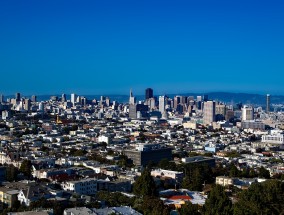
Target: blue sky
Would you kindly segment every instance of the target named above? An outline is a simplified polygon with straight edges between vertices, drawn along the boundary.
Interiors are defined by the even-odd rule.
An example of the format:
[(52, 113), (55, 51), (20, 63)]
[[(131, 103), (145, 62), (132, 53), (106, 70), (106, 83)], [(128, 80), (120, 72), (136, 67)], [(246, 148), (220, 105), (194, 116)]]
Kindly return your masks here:
[(127, 94), (132, 87), (135, 94), (143, 94), (145, 88), (152, 87), (155, 94), (170, 93), (201, 92), (221, 91), (284, 94), (283, 82), (284, 76), (284, 1), (279, 1), (243, 0), (237, 1), (204, 1), (171, 1), (135, 0), (74, 1), (70, 0), (12, 1), (0, 1), (0, 93), (13, 94), (18, 91), (28, 95), (35, 94), (71, 93), (84, 94)]

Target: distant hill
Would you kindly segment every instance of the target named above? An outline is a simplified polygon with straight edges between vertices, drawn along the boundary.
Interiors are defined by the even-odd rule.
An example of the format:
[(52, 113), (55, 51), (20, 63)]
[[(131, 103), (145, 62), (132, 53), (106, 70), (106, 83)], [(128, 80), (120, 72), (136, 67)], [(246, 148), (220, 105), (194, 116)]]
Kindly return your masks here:
[[(208, 95), (209, 100), (221, 101), (227, 103), (227, 104), (232, 103), (238, 103), (240, 102), (244, 104), (265, 105), (266, 103), (266, 95), (255, 94), (245, 93), (239, 93), (217, 92), (210, 92), (208, 93), (194, 93), (172, 94), (168, 94), (169, 97), (172, 98), (176, 95), (187, 96), (194, 96), (196, 99), (196, 96), (201, 96), (205, 94)], [(128, 102), (129, 98), (129, 95), (105, 95), (103, 96), (108, 96), (113, 102), (113, 100), (124, 103)], [(271, 95), (271, 103), (278, 104), (284, 103), (284, 96), (280, 95)], [(49, 100), (51, 95), (41, 95), (37, 96), (38, 100), (39, 101)], [(91, 100), (95, 99), (99, 100), (100, 99), (100, 95), (82, 95)], [(139, 100), (143, 100), (145, 99), (144, 95), (137, 95), (136, 97), (139, 102)], [(9, 98), (13, 98), (15, 96), (6, 96)], [(67, 99), (70, 99), (70, 95), (67, 95)], [(56, 95), (60, 98), (62, 96), (60, 95)]]

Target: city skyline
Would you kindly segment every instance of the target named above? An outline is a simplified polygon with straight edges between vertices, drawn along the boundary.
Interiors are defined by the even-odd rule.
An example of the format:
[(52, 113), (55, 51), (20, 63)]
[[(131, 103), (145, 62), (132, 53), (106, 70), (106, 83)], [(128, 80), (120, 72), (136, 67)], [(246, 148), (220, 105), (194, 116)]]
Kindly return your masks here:
[(284, 65), (282, 61), (284, 48), (283, 37), (284, 3), (280, 1), (269, 3), (265, 1), (252, 2), (242, 1), (237, 2), (219, 1), (215, 2), (205, 1), (201, 2), (185, 1), (174, 3), (169, 1), (117, 2), (87, 1), (83, 2), (69, 1), (53, 1), (45, 2), (33, 1), (17, 2), (1, 1), (0, 6), (0, 18), (5, 21), (0, 22), (0, 57), (1, 85), (0, 92), (7, 95), (19, 91), (25, 94), (53, 94), (59, 92), (85, 94), (123, 94), (131, 88), (138, 94), (142, 94), (147, 87), (151, 86), (157, 94), (197, 92), (214, 92), (218, 91), (280, 94), (284, 94), (282, 83)]

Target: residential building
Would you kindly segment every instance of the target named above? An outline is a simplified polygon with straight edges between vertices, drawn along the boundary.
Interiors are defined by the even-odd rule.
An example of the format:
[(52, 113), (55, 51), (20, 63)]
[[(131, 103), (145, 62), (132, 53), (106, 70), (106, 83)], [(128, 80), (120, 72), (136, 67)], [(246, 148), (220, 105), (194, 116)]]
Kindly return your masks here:
[(156, 169), (151, 171), (151, 175), (154, 177), (169, 178), (170, 178), (179, 182), (181, 182), (184, 176), (183, 172), (173, 171), (162, 169)]
[(85, 179), (73, 181), (64, 182), (62, 185), (63, 190), (67, 191), (71, 191), (81, 195), (89, 195), (96, 194), (97, 190), (97, 179), (93, 178), (89, 178)]
[(229, 186), (234, 185), (235, 181), (235, 179), (230, 177), (223, 176), (220, 176), (216, 177), (216, 184), (223, 186)]
[(13, 208), (15, 204), (16, 206), (16, 202), (18, 199), (18, 195), (20, 191), (18, 190), (8, 188), (4, 187), (0, 187), (0, 209), (2, 209), (6, 207), (11, 208)]

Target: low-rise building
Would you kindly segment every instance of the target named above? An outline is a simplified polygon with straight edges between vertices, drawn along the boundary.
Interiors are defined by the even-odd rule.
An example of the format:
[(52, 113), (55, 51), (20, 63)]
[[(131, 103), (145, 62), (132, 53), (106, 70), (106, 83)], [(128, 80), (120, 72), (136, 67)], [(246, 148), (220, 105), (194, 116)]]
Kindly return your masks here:
[(193, 156), (195, 157), (190, 157), (182, 158), (182, 162), (185, 163), (190, 164), (188, 163), (194, 164), (198, 164), (207, 163), (209, 166), (214, 167), (215, 165), (215, 158), (200, 156)]
[(67, 191), (71, 191), (81, 195), (91, 195), (96, 193), (97, 191), (97, 179), (93, 178), (87, 178), (89, 179), (85, 179), (73, 181), (64, 182), (62, 185), (63, 190)]
[(235, 179), (230, 177), (224, 176), (220, 176), (216, 177), (216, 184), (223, 186), (229, 186), (234, 185), (235, 181)]
[(173, 171), (161, 169), (156, 169), (151, 171), (151, 176), (156, 177), (166, 178), (170, 178), (179, 182), (181, 182), (183, 178), (184, 175), (183, 172)]
[(18, 195), (20, 191), (18, 190), (8, 188), (4, 187), (0, 187), (0, 209), (3, 209), (5, 207), (12, 208), (16, 205), (16, 201), (18, 200), (17, 194)]
[(162, 159), (166, 159), (171, 160), (172, 158), (172, 149), (167, 147), (162, 147), (158, 144), (139, 144), (137, 148), (132, 150), (129, 149), (124, 151), (124, 153), (128, 158), (132, 160), (134, 164), (140, 166), (144, 166), (151, 162), (157, 163), (161, 161)]

